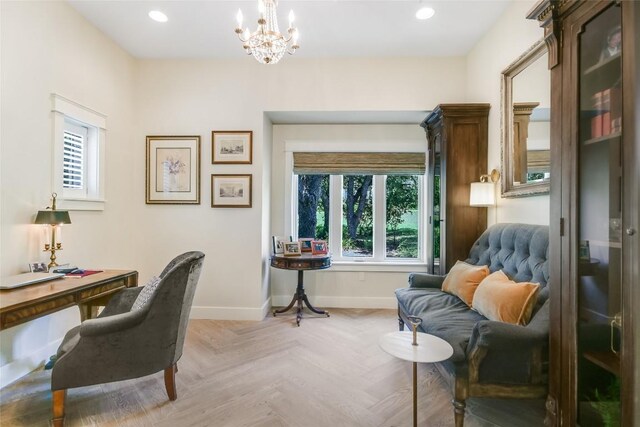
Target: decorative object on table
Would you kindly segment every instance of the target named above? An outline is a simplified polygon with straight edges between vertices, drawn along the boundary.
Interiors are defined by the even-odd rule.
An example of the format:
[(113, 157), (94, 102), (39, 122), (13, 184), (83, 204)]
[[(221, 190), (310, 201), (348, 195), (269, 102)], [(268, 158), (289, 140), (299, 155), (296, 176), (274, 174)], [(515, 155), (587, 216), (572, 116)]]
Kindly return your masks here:
[(252, 204), (252, 174), (211, 174), (211, 208), (251, 208)]
[(177, 399), (175, 376), (177, 372), (177, 364), (183, 354), (184, 342), (194, 295), (201, 272), (205, 254), (194, 251), (181, 254), (172, 260), (159, 275), (160, 281), (146, 304), (140, 304), (140, 309), (133, 309), (132, 305), (145, 288), (141, 287), (117, 290), (98, 318), (83, 322), (65, 335), (57, 352), (58, 357), (51, 373), (53, 426), (60, 427), (64, 425), (66, 396), (68, 389), (138, 378), (163, 371), (165, 387), (169, 400), (173, 401)]
[(283, 254), (286, 256), (298, 256), (302, 254), (300, 244), (299, 242), (283, 242)]
[(212, 131), (212, 164), (252, 164), (252, 131)]
[(200, 136), (147, 136), (146, 141), (146, 204), (200, 204)]
[(589, 262), (591, 258), (590, 255), (590, 248), (589, 241), (587, 240), (582, 240), (584, 241), (580, 241), (579, 248), (579, 261), (588, 262)]
[(299, 238), (298, 240), (300, 244), (301, 253), (302, 252), (312, 252), (312, 243), (314, 239), (312, 238)]
[(281, 236), (272, 236), (272, 244), (273, 254), (283, 254), (284, 252), (283, 242), (289, 242), (293, 241), (291, 236), (287, 237)]
[(43, 262), (32, 262), (34, 263), (29, 263), (29, 271), (33, 273), (40, 272), (47, 272), (48, 270), (47, 264)]
[(248, 27), (243, 30), (242, 26), (243, 22), (243, 15), (241, 10), (238, 10), (237, 17), (238, 26), (236, 27), (235, 31), (239, 38), (243, 43), (243, 47), (246, 53), (253, 56), (257, 61), (263, 64), (276, 64), (283, 56), (285, 52), (292, 55), (299, 48), (298, 41), (299, 33), (297, 29), (293, 27), (294, 15), (292, 9), (289, 13), (289, 24), (286, 35), (281, 33), (278, 26), (276, 10), (277, 0), (258, 0), (258, 7), (259, 13), (258, 26), (255, 32), (251, 33)]
[(315, 240), (311, 242), (312, 250), (312, 254), (315, 255), (323, 255), (328, 253), (328, 246), (326, 241), (322, 240)]
[(384, 335), (380, 338), (379, 343), (380, 348), (392, 356), (408, 361), (413, 362), (413, 426), (417, 427), (417, 363), (434, 363), (443, 361), (449, 359), (453, 354), (453, 348), (449, 343), (439, 337), (421, 332), (417, 332), (417, 328), (422, 322), (421, 318), (414, 316), (409, 316), (412, 326), (413, 332), (411, 333), (401, 331), (393, 332)]
[(303, 303), (314, 313), (331, 317), (328, 311), (315, 308), (309, 301), (304, 289), (303, 278), (304, 271), (326, 269), (331, 267), (331, 257), (328, 255), (311, 255), (306, 253), (296, 257), (292, 257), (284, 255), (275, 255), (271, 257), (271, 267), (287, 270), (294, 270), (298, 272), (298, 278), (296, 290), (291, 301), (287, 307), (273, 311), (273, 316), (289, 311), (295, 305), (297, 305), (296, 314), (296, 321), (298, 327), (302, 319), (303, 311)]
[(48, 269), (57, 266), (56, 259), (56, 251), (62, 250), (62, 224), (71, 224), (70, 216), (67, 210), (56, 210), (56, 201), (57, 193), (52, 193), (52, 205), (44, 210), (38, 211), (36, 216), (35, 223), (45, 225), (43, 229), (45, 237), (44, 249), (45, 253), (51, 251), (50, 262), (48, 265)]
[(84, 277), (102, 272), (102, 270), (92, 270), (77, 269), (65, 274), (66, 279), (67, 278), (82, 278)]

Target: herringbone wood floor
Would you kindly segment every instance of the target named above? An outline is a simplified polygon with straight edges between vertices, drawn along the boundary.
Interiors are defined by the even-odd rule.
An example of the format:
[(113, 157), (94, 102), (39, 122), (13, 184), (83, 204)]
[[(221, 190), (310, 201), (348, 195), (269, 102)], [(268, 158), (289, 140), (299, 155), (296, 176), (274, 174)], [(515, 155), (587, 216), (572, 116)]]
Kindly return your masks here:
[[(259, 322), (194, 320), (190, 323), (184, 351), (177, 376), (178, 401), (169, 402), (165, 393), (162, 373), (135, 380), (69, 390), (67, 400), (67, 426), (246, 426), (267, 427), (290, 426), (303, 427), (410, 426), (412, 418), (411, 364), (394, 358), (380, 350), (377, 343), (381, 334), (398, 329), (394, 310), (331, 309), (331, 318), (306, 316), (297, 328), (293, 316), (286, 314)], [(0, 391), (0, 425), (5, 426), (47, 426), (51, 415), (50, 371), (39, 370)], [(542, 402), (500, 401), (470, 401), (465, 426), (484, 427), (499, 425), (507, 427), (542, 425)], [(449, 390), (433, 366), (419, 365), (419, 424), (423, 426), (453, 426), (453, 418)]]

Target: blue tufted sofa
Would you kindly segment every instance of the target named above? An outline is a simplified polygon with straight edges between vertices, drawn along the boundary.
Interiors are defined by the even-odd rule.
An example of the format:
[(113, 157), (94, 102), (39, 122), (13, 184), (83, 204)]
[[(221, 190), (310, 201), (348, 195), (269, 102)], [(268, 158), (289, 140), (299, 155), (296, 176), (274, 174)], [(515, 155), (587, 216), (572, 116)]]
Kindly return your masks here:
[(470, 308), (456, 296), (442, 292), (441, 287), (445, 277), (413, 272), (409, 277), (409, 287), (396, 290), (400, 330), (410, 324), (407, 316), (417, 316), (423, 319), (419, 329), (423, 332), (435, 335), (449, 342), (455, 351), (450, 359), (435, 365), (452, 386), (455, 421), (456, 427), (463, 427), (466, 402), (467, 397), (534, 398), (546, 397), (547, 391), (548, 331), (549, 323), (548, 226), (521, 224), (496, 224), (485, 231), (472, 246), (466, 262), (475, 265), (488, 265), (491, 272), (502, 269), (509, 277), (517, 282), (536, 282), (541, 286), (531, 320), (526, 326), (513, 325), (489, 320)]

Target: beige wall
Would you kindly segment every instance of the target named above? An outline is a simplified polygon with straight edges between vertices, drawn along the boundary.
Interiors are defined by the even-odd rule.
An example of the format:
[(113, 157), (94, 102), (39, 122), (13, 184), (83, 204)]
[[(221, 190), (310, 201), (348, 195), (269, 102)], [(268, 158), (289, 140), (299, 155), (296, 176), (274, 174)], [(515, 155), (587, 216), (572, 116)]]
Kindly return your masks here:
[[(64, 2), (4, 2), (0, 4), (1, 12), (1, 140), (1, 183), (0, 276), (6, 276), (26, 271), (28, 261), (48, 261), (48, 256), (40, 251), (40, 231), (32, 224), (36, 211), (50, 205), (51, 185), (52, 132), (51, 93), (56, 93), (92, 109), (107, 115), (107, 208), (102, 212), (71, 212), (72, 223), (64, 229), (64, 250), (58, 253), (60, 262), (71, 262), (82, 266), (107, 268), (122, 267), (136, 268), (140, 260), (129, 240), (137, 222), (131, 215), (130, 207), (134, 202), (134, 195), (126, 189), (137, 179), (131, 161), (132, 146), (136, 143), (133, 133), (134, 123), (133, 97), (135, 62), (131, 57), (84, 20)], [(0, 386), (34, 368), (55, 351), (64, 332), (79, 322), (78, 309), (68, 309), (62, 312), (4, 331), (0, 333)]]
[[(528, 1), (514, 1), (487, 34), (477, 44), (467, 57), (467, 102), (487, 102), (492, 103), (489, 118), (489, 145), (487, 170), (501, 167), (500, 95), (501, 91), (501, 72), (524, 52), (543, 36), (543, 32), (536, 21), (525, 20), (527, 13), (536, 2)], [(517, 222), (537, 224), (549, 224), (549, 195), (520, 198), (498, 198), (497, 208), (488, 208), (488, 223), (503, 222)], [(499, 192), (500, 182), (496, 188)]]

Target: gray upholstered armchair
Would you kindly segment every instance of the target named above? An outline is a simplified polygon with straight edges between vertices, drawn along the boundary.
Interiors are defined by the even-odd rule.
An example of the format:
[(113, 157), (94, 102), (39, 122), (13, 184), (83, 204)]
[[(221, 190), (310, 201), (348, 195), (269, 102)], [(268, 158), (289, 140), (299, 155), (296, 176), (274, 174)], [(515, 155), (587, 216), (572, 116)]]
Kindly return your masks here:
[(51, 384), (53, 395), (53, 426), (63, 426), (66, 389), (141, 377), (164, 370), (165, 387), (170, 400), (176, 400), (175, 376), (177, 369), (177, 363), (181, 356), (192, 302), (205, 255), (200, 252), (187, 252), (172, 260), (157, 279), (151, 281), (147, 286), (122, 290), (113, 297), (98, 318), (87, 320), (66, 334), (57, 352), (57, 359), (52, 371)]

